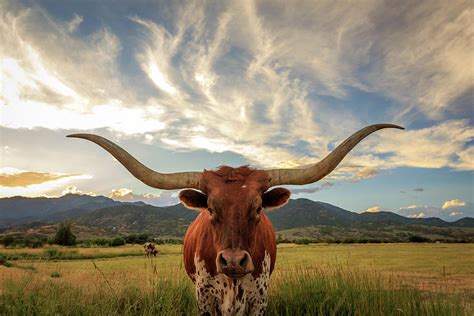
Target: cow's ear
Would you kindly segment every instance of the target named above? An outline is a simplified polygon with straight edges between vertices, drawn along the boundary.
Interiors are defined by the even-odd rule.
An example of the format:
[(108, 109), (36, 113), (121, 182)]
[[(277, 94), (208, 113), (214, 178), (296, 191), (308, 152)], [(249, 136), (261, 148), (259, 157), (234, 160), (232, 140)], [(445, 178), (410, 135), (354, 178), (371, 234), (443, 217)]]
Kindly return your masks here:
[(262, 198), (262, 204), (263, 208), (269, 209), (282, 207), (283, 206), (287, 203), (290, 197), (291, 193), (290, 191), (284, 188), (276, 188), (264, 193), (264, 194)]
[(182, 190), (179, 194), (179, 198), (182, 203), (183, 203), (185, 207), (192, 209), (199, 209), (197, 210), (207, 209), (207, 195), (204, 194), (195, 190), (187, 189), (186, 190)]

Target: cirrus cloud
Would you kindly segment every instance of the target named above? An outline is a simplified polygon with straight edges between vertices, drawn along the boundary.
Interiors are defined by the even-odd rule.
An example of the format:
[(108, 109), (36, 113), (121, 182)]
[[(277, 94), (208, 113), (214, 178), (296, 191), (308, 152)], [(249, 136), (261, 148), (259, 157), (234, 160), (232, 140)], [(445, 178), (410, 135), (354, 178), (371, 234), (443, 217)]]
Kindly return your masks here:
[(43, 8), (10, 1), (0, 2), (0, 65), (2, 125), (12, 129), (102, 129), (118, 138), (124, 134), (144, 134), (140, 141), (149, 145), (176, 151), (208, 151), (215, 154), (230, 151), (243, 157), (251, 164), (264, 168), (281, 167), (290, 168), (317, 162), (359, 127), (376, 122), (388, 121), (409, 127), (406, 131), (385, 130), (362, 142), (330, 177), (330, 181), (360, 181), (398, 167), (433, 168), (449, 168), (457, 170), (473, 170), (474, 130), (469, 117), (471, 102), (460, 102), (473, 96), (472, 69), (464, 64), (472, 54), (471, 5), (464, 1), (403, 2), (393, 6), (385, 2), (368, 0), (362, 5), (327, 1), (291, 3), (263, 1), (169, 3), (166, 10), (156, 9), (157, 15), (149, 16), (137, 10), (118, 20), (110, 20), (116, 14), (102, 14), (100, 24), (93, 24), (95, 11), (81, 15), (70, 11), (61, 15)]

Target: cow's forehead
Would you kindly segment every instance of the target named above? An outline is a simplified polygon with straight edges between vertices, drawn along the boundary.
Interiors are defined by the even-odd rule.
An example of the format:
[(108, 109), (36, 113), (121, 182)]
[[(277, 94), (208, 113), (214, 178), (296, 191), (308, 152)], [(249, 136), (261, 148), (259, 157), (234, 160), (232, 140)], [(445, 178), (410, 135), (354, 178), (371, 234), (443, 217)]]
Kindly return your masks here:
[(208, 195), (208, 200), (211, 205), (215, 207), (221, 208), (225, 208), (230, 206), (234, 206), (249, 207), (253, 205), (257, 205), (262, 202), (261, 193), (260, 189), (253, 189), (248, 186), (244, 184), (235, 185), (223, 188), (222, 187), (214, 188)]
[(238, 195), (239, 197), (260, 195), (269, 188), (269, 179), (268, 174), (264, 171), (251, 169), (245, 166), (244, 167), (234, 168), (224, 166), (215, 171), (204, 171), (202, 175), (201, 186), (201, 190), (208, 195), (216, 196), (219, 198), (231, 198)]

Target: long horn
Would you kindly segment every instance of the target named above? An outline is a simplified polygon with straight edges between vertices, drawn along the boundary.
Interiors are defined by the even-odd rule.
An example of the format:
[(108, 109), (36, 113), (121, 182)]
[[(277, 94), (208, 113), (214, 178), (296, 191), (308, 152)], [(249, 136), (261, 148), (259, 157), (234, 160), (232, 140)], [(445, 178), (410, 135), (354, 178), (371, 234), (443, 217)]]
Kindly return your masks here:
[(119, 146), (103, 137), (91, 134), (73, 134), (66, 137), (81, 138), (91, 141), (102, 147), (118, 160), (128, 171), (138, 179), (147, 185), (155, 188), (167, 190), (190, 188), (199, 189), (199, 186), (202, 173), (200, 172), (188, 172), (172, 173), (168, 174), (156, 172), (142, 164), (126, 151)]
[(306, 168), (294, 169), (275, 169), (267, 171), (270, 179), (270, 186), (283, 185), (281, 184), (298, 185), (313, 183), (323, 178), (334, 170), (343, 159), (359, 142), (372, 133), (378, 130), (386, 128), (391, 128), (404, 129), (403, 127), (392, 124), (375, 124), (364, 128), (353, 134), (323, 159), (319, 162)]

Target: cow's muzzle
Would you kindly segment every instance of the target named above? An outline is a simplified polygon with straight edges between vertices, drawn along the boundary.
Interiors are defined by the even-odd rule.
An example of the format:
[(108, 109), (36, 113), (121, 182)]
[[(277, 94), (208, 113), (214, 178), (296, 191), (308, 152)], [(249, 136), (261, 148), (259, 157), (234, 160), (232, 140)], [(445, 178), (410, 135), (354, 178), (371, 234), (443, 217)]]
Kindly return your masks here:
[(244, 276), (249, 273), (253, 272), (254, 268), (253, 262), (250, 255), (247, 251), (227, 249), (218, 253), (216, 260), (217, 272), (219, 273), (223, 273), (231, 278), (239, 278)]

